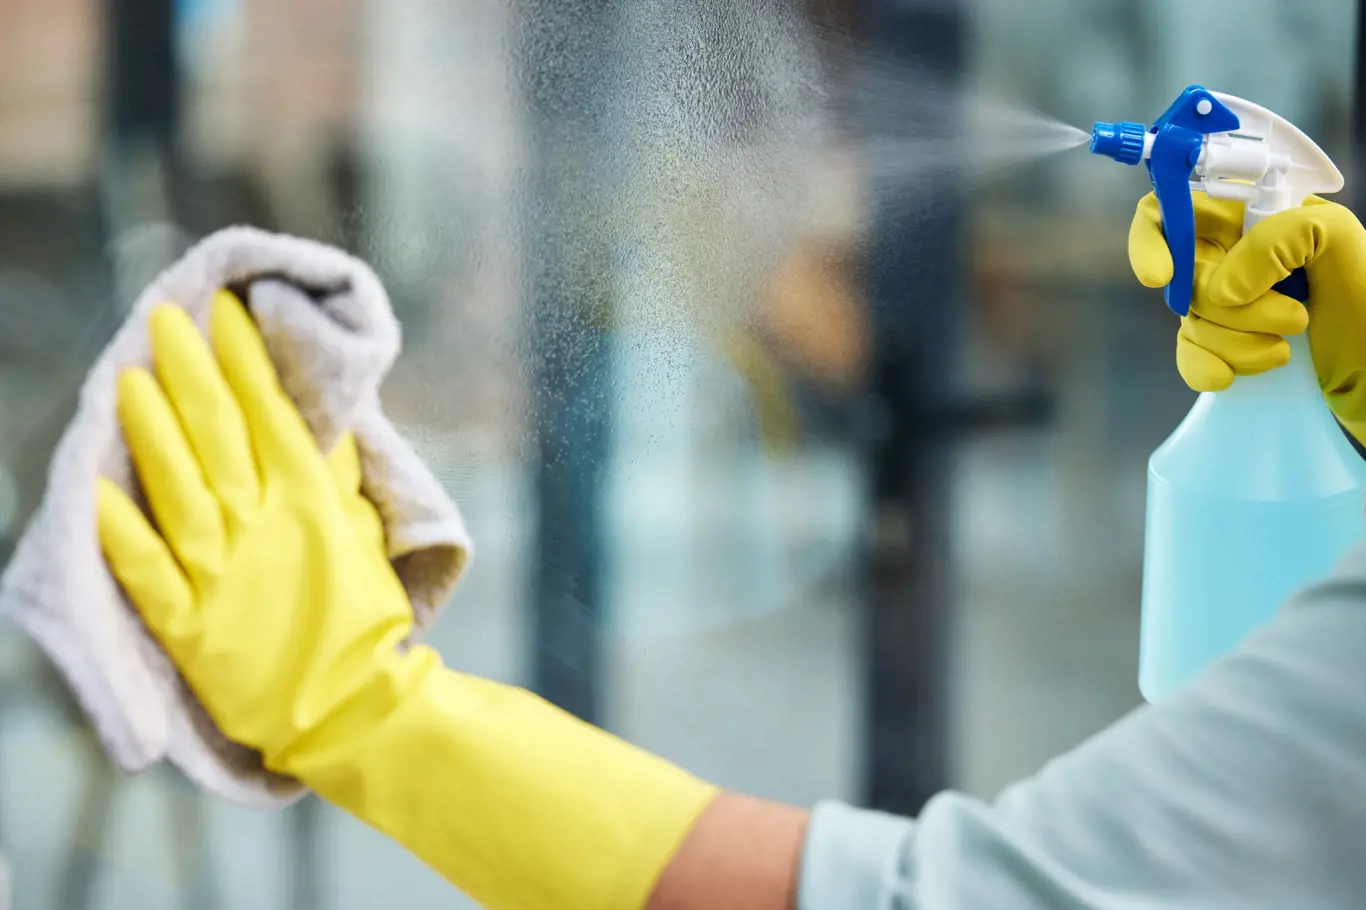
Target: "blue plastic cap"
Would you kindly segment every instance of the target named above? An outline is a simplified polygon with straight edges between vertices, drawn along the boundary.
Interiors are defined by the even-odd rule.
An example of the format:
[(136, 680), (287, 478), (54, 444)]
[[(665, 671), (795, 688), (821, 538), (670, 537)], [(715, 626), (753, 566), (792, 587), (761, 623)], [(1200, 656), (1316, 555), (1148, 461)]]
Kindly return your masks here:
[(1090, 150), (1094, 154), (1105, 156), (1123, 164), (1136, 165), (1142, 160), (1146, 127), (1140, 123), (1126, 121), (1116, 123), (1097, 121), (1093, 127)]

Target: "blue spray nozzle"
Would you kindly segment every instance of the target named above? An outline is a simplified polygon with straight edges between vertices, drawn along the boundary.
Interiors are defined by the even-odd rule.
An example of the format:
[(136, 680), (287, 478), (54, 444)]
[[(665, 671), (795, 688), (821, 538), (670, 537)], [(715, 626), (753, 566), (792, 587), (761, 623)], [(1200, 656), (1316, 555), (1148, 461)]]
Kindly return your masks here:
[(1125, 164), (1135, 165), (1147, 155), (1147, 168), (1162, 213), (1163, 227), (1173, 259), (1173, 278), (1163, 293), (1168, 307), (1183, 317), (1189, 312), (1194, 280), (1195, 225), (1190, 183), (1192, 171), (1199, 161), (1205, 137), (1212, 133), (1232, 131), (1239, 129), (1239, 118), (1211, 92), (1199, 85), (1192, 85), (1185, 90), (1149, 129), (1138, 123), (1128, 122), (1111, 123), (1098, 121), (1093, 129), (1091, 151)]
[(1090, 146), (1091, 153), (1104, 156), (1126, 165), (1136, 165), (1142, 160), (1144, 151), (1146, 128), (1143, 124), (1129, 121), (1115, 122), (1096, 121), (1093, 128)]

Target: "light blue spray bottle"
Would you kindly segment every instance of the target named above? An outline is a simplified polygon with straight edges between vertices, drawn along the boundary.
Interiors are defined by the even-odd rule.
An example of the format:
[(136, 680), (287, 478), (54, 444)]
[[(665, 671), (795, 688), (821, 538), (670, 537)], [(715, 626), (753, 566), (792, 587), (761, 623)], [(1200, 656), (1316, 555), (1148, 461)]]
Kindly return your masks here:
[[(1289, 365), (1258, 376), (1239, 377), (1228, 391), (1202, 394), (1180, 426), (1149, 458), (1139, 688), (1149, 702), (1161, 699), (1233, 649), (1252, 630), (1269, 619), (1292, 592), (1326, 575), (1346, 550), (1366, 536), (1366, 466), (1342, 432), (1320, 393), (1305, 333), (1289, 339), (1292, 355)], [(1313, 141), (1289, 122), (1253, 103), (1196, 86), (1188, 87), (1150, 129), (1136, 122), (1095, 123), (1090, 150), (1131, 166), (1145, 160), (1162, 213), (1163, 227), (1174, 262), (1174, 277), (1164, 292), (1169, 309), (1184, 317), (1191, 304), (1196, 237), (1191, 190), (1245, 202), (1244, 232), (1272, 213), (1299, 206), (1308, 195), (1340, 191), (1344, 180), (1335, 165)], [(1301, 269), (1276, 288), (1301, 301), (1308, 300), (1308, 284)]]

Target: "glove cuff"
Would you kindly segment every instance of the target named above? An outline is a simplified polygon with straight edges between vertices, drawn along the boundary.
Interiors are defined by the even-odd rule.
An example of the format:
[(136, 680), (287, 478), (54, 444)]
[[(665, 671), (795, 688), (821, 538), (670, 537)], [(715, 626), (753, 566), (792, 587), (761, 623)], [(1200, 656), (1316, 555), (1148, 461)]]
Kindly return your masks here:
[(638, 910), (646, 903), (658, 878), (717, 789), (670, 764), (581, 721), (524, 690), (448, 671), (431, 649), (419, 647), (382, 668), (375, 681), (344, 716), (297, 747), (286, 768), (328, 800), (398, 840), (489, 910), (561, 910), (566, 907)]

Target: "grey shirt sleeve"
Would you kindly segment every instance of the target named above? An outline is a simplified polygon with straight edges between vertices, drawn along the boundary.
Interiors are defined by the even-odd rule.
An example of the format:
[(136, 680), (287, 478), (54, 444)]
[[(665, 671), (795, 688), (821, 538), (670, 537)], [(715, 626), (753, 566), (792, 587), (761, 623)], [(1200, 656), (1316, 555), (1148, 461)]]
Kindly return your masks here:
[(816, 807), (805, 848), (799, 910), (1134, 910), (1160, 907), (1199, 910), (1328, 910), (1366, 906), (1366, 546), (1352, 552), (1328, 580), (1299, 594), (1235, 653), (1156, 707), (1142, 707), (988, 804), (954, 792), (940, 795), (913, 821), (828, 803)]

